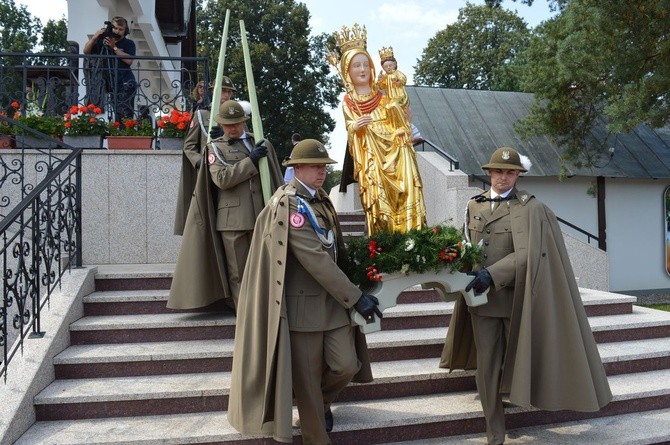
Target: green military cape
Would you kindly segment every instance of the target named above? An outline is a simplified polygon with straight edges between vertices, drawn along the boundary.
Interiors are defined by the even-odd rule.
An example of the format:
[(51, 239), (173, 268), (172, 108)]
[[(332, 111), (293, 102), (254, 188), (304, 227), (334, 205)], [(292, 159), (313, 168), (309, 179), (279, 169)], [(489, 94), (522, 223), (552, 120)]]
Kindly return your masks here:
[(176, 235), (183, 235), (185, 225), (187, 218), (191, 200), (195, 187), (197, 179), (197, 171), (192, 165), (182, 150), (182, 157), (180, 179), (178, 187), (178, 194), (173, 233)]
[[(288, 184), (277, 190), (256, 221), (252, 243), (241, 287), (237, 318), (228, 410), (228, 422), (241, 433), (248, 435), (272, 435), (276, 441), (292, 443), (292, 382), (290, 336), (284, 298), (284, 284), (286, 261), (288, 249), (289, 203), (289, 194), (295, 194), (295, 188)], [(363, 365), (353, 381), (362, 383), (372, 381), (372, 374), (364, 335), (356, 328), (356, 346), (358, 357)], [(342, 247), (342, 237), (337, 240)], [(335, 231), (341, 234), (339, 225)]]
[[(202, 162), (199, 168), (194, 193), (190, 202), (182, 237), (182, 241), (171, 285), (167, 307), (173, 309), (189, 309), (203, 307), (222, 299), (228, 307), (234, 310), (234, 303), (228, 284), (224, 251), (220, 236), (216, 229), (216, 202), (213, 197), (214, 187), (211, 181), (207, 162)], [(191, 165), (186, 161), (188, 167), (192, 169)]]
[[(588, 412), (597, 411), (611, 401), (612, 395), (592, 331), (589, 325), (558, 222), (553, 212), (526, 192), (519, 191), (516, 196), (526, 196), (521, 201), (523, 205), (512, 207), (510, 216), (516, 256), (515, 292), (510, 324), (510, 333), (501, 385), (501, 393), (509, 393), (510, 401), (518, 406), (533, 407), (545, 410), (570, 410)], [(471, 369), (476, 367), (476, 355), (469, 312), (462, 297), (456, 302), (439, 367), (454, 369)]]
[[(219, 232), (216, 230), (217, 204), (216, 196), (217, 190), (211, 179), (208, 162), (201, 162), (197, 175), (194, 188), (189, 188), (190, 175), (195, 171), (185, 154), (182, 159), (182, 178), (188, 178), (180, 186), (175, 227), (175, 234), (183, 234), (182, 241), (171, 285), (167, 307), (171, 309), (192, 309), (206, 306), (222, 299), (229, 308), (235, 311), (235, 304), (228, 283), (225, 254)], [(268, 148), (268, 165), (270, 170), (271, 190), (276, 190), (282, 182), (282, 177), (274, 148), (270, 142), (266, 141)], [(177, 233), (179, 216), (183, 206), (188, 206), (188, 212), (182, 227), (182, 233)], [(202, 158), (206, 161), (206, 152)]]

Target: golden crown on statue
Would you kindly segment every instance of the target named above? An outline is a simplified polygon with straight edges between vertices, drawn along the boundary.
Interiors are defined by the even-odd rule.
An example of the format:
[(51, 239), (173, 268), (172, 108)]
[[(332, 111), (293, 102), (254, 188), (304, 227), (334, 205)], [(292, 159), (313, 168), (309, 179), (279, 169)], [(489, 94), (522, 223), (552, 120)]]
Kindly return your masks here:
[(384, 60), (394, 58), (393, 47), (389, 46), (390, 47), (382, 47), (379, 51), (379, 55), (381, 60)]
[(364, 25), (362, 28), (357, 22), (350, 28), (344, 25), (341, 31), (333, 33), (340, 49), (340, 52), (343, 53), (351, 49), (361, 49), (365, 50), (367, 45), (367, 31)]

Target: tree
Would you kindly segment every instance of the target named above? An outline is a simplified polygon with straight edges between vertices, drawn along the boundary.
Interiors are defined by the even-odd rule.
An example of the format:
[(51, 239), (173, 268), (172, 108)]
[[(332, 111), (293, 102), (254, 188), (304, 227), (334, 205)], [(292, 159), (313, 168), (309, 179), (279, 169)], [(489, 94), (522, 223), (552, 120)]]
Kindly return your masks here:
[(513, 12), (499, 8), (482, 5), (476, 6), (468, 3), (465, 7), (459, 10), (459, 15), (456, 23), (448, 26), (431, 38), (416, 66), (414, 78), (417, 85), (439, 86), (449, 88), (481, 89), (488, 90), (518, 90), (519, 84), (516, 73), (516, 58), (526, 47), (530, 38), (530, 33), (524, 21)]
[(300, 133), (303, 138), (314, 138), (327, 142), (327, 135), (335, 128), (335, 122), (324, 110), (324, 106), (336, 107), (338, 103), (339, 83), (325, 59), (327, 34), (310, 39), (309, 12), (304, 4), (289, 0), (210, 0), (204, 8), (203, 0), (199, 0), (197, 7), (198, 56), (207, 56), (213, 69), (217, 66), (218, 56), (226, 9), (231, 10), (225, 65), (225, 71), (237, 87), (236, 97), (243, 100), (248, 98), (244, 63), (239, 30), (239, 20), (244, 20), (259, 105), (266, 137), (275, 144), (280, 159), (290, 154), (291, 149), (290, 138), (292, 133)]
[(0, 0), (0, 23), (2, 23), (2, 27), (0, 27), (0, 52), (28, 52), (32, 50), (37, 43), (39, 34), (41, 30), (41, 24), (40, 20), (31, 16), (25, 5), (17, 6), (13, 0)]
[[(67, 21), (63, 18), (58, 21), (49, 20), (46, 25), (42, 28), (40, 44), (41, 47), (40, 52), (47, 53), (62, 54), (68, 52), (67, 31)], [(36, 64), (55, 65), (66, 66), (69, 60), (61, 57), (43, 57), (37, 59)]]
[(67, 36), (67, 21), (63, 18), (57, 21), (49, 20), (42, 30), (40, 43), (42, 47), (42, 52), (47, 53), (62, 53), (67, 52), (68, 47)]
[[(570, 0), (548, 0), (549, 7), (551, 11), (561, 10), (562, 11)], [(486, 6), (493, 7), (501, 7), (503, 0), (485, 0)], [(525, 4), (531, 7), (535, 0), (520, 0), (518, 3)], [(511, 1), (515, 2), (518, 0), (513, 0)]]
[(666, 124), (670, 117), (670, 22), (668, 2), (663, 0), (572, 0), (561, 15), (541, 25), (525, 56), (527, 62), (522, 78), (523, 86), (535, 93), (535, 101), (528, 116), (518, 124), (518, 129), (526, 138), (544, 133), (566, 147), (562, 158), (578, 166), (593, 167), (610, 147), (605, 137), (596, 138), (593, 128), (605, 121), (608, 130), (613, 133), (626, 132), (643, 123), (658, 127)]

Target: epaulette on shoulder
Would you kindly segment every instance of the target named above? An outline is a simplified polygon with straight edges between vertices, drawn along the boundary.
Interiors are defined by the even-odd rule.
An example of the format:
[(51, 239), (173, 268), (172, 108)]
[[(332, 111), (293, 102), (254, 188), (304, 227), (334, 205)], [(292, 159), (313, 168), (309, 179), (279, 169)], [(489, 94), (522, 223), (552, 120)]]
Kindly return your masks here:
[(521, 190), (517, 191), (516, 196), (519, 202), (523, 205), (527, 204), (534, 196), (534, 195), (524, 190)]

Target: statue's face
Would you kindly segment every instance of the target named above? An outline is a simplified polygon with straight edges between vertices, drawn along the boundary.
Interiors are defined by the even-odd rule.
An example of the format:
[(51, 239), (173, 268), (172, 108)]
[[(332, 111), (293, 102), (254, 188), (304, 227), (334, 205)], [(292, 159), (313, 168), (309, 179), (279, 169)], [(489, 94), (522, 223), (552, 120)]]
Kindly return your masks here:
[(386, 60), (382, 65), (382, 67), (387, 74), (390, 74), (394, 72), (397, 68), (397, 63), (391, 60)]
[(349, 75), (353, 84), (356, 86), (368, 86), (370, 83), (370, 66), (369, 61), (365, 54), (360, 54), (354, 55), (349, 66)]

